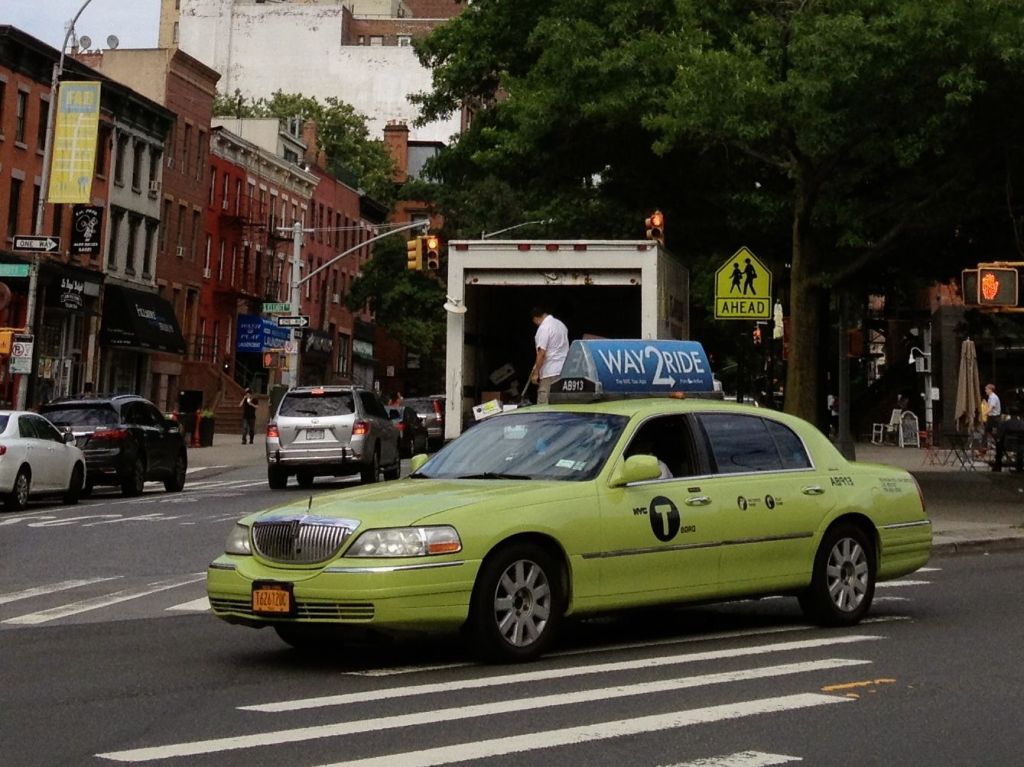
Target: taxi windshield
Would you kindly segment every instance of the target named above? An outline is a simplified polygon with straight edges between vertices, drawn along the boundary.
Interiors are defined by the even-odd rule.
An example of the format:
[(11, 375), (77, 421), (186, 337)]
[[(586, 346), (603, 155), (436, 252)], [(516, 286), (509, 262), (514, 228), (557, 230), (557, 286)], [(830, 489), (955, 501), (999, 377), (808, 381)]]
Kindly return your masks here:
[(516, 412), (493, 417), (480, 422), (431, 458), (414, 476), (453, 479), (504, 479), (582, 481), (596, 477), (619, 439), (628, 420), (625, 416), (592, 413), (550, 412)]

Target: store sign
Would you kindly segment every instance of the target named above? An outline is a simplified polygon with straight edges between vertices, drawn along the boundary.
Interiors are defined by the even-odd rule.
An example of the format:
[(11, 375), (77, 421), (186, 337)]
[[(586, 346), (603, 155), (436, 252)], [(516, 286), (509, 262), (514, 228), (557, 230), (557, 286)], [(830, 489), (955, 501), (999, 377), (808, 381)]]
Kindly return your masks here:
[(367, 359), (373, 359), (374, 348), (372, 343), (370, 342), (354, 338), (352, 347), (354, 355)]
[(60, 281), (60, 302), (66, 309), (73, 310), (81, 310), (83, 307), (83, 298), (85, 291), (85, 281), (67, 277), (62, 277)]
[(10, 374), (30, 374), (32, 371), (32, 360), (33, 356), (34, 336), (27, 334), (15, 334), (12, 346), (11, 355), (8, 370)]
[(100, 253), (100, 225), (102, 213), (102, 208), (90, 205), (74, 205), (73, 210), (73, 222), (71, 248), (71, 254), (88, 257), (98, 257)]

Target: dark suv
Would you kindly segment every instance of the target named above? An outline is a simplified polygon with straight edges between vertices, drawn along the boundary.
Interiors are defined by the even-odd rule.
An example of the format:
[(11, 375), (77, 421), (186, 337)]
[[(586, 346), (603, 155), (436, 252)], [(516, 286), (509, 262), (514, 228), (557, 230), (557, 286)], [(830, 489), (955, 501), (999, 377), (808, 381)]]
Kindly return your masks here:
[(71, 430), (75, 437), (75, 443), (85, 454), (87, 469), (85, 492), (97, 485), (119, 485), (124, 496), (137, 496), (143, 492), (145, 481), (162, 480), (168, 493), (180, 491), (184, 488), (187, 466), (187, 451), (184, 438), (177, 423), (168, 419), (149, 401), (135, 394), (58, 399), (40, 407), (39, 412), (60, 428)]

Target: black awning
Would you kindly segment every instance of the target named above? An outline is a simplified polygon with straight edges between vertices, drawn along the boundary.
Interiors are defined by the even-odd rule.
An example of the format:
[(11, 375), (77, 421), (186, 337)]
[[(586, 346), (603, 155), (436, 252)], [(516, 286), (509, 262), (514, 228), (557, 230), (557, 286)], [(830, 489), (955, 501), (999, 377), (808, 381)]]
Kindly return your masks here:
[(100, 337), (101, 344), (121, 348), (136, 348), (181, 354), (185, 353), (185, 343), (171, 304), (156, 294), (130, 289), (108, 283), (104, 292), (102, 321)]

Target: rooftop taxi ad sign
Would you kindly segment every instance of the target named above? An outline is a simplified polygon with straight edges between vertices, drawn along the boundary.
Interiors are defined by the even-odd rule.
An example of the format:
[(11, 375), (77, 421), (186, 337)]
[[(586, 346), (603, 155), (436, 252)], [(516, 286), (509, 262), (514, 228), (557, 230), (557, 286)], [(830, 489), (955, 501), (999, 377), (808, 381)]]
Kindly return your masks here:
[(710, 365), (701, 344), (693, 341), (625, 339), (579, 340), (573, 342), (563, 368), (560, 392), (567, 394), (593, 392), (608, 394), (669, 394), (677, 392), (709, 392), (713, 390), (713, 379)]
[(742, 247), (717, 270), (715, 277), (715, 319), (772, 319), (772, 273), (747, 247)]
[(91, 187), (95, 166), (100, 104), (100, 83), (93, 81), (79, 82), (69, 81), (60, 83), (58, 99), (51, 168), (50, 184), (47, 203), (89, 203), (91, 199)]

